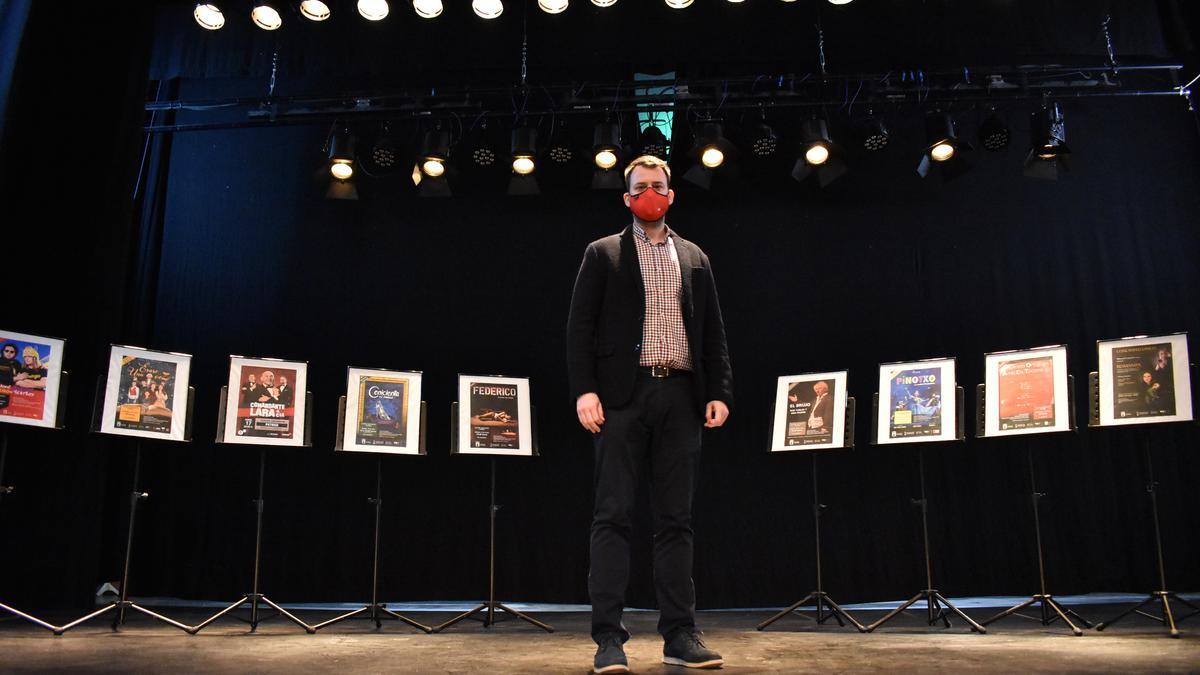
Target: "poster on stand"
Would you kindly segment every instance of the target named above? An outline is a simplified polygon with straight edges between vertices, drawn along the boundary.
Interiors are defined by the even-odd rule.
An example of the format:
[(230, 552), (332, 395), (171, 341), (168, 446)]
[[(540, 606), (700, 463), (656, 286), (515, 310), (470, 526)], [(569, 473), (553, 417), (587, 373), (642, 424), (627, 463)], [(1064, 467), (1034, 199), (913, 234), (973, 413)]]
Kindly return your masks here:
[(0, 331), (0, 422), (50, 428), (55, 427), (57, 422), (59, 390), (62, 372), (64, 340), (9, 331)]
[(824, 372), (779, 377), (777, 381), (771, 450), (775, 452), (784, 451), (844, 448), (847, 393), (846, 389), (847, 371)]
[(267, 358), (257, 359), (232, 356), (230, 362), (228, 392), (224, 414), (225, 423), (223, 443), (283, 446), (304, 446), (306, 418), (306, 383), (307, 363)]
[(422, 373), (350, 367), (348, 371), (345, 417), (342, 432), (342, 450), (347, 451), (398, 454), (420, 454), (420, 414)]
[(1182, 333), (1155, 337), (1139, 337), (1098, 341), (1098, 377), (1100, 426), (1189, 421), (1193, 419), (1187, 339), (1187, 335)]
[(173, 441), (185, 441), (191, 356), (180, 353), (152, 351), (139, 347), (112, 345), (110, 353), (100, 424), (100, 433), (152, 438)]
[(957, 439), (955, 359), (948, 358), (884, 364), (879, 369), (878, 410), (876, 424), (876, 443), (880, 444), (949, 441)]
[(528, 378), (460, 375), (458, 391), (457, 452), (463, 454), (532, 456), (534, 452), (533, 430), (531, 417), (530, 382)]
[(1058, 345), (1019, 351), (998, 352), (985, 355), (985, 368), (984, 435), (990, 437), (1067, 431), (1071, 430), (1068, 384), (1067, 346)]

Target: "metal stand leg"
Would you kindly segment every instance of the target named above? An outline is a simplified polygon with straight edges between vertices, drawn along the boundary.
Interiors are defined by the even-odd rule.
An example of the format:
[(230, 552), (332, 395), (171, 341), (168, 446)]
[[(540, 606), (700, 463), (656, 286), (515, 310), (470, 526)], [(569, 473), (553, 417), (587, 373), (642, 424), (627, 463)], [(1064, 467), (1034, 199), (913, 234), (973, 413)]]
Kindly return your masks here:
[[(1046, 592), (1044, 557), (1040, 527), (1039, 500), (1044, 494), (1037, 491), (1032, 449), (1027, 447), (1027, 460), (1031, 490), (1031, 500), (1034, 524), (1039, 576), (1039, 593), (1033, 595), (1028, 599), (984, 621), (984, 627), (1011, 615), (1040, 622), (1045, 627), (1060, 619), (1076, 637), (1084, 633), (1069, 617), (1073, 617), (1086, 627), (1091, 628), (1092, 624), (1074, 611), (1064, 607)], [(1040, 616), (1036, 617), (1020, 614), (1019, 611), (1035, 603), (1039, 604)]]
[(434, 633), (440, 632), (479, 613), (484, 612), (483, 626), (488, 629), (496, 623), (495, 616), (496, 610), (501, 610), (514, 617), (534, 625), (548, 632), (554, 632), (554, 628), (523, 613), (495, 601), (495, 565), (496, 535), (495, 531), (496, 515), (500, 507), (496, 503), (496, 461), (493, 457), (491, 461), (491, 489), (490, 518), (489, 553), (489, 580), (488, 601), (433, 628)]
[(403, 622), (426, 633), (432, 633), (433, 629), (403, 615), (389, 609), (378, 601), (379, 558), (382, 499), (382, 459), (377, 459), (377, 476), (375, 497), (367, 500), (375, 505), (374, 557), (372, 581), (371, 603), (363, 607), (311, 626), (314, 632), (352, 618), (360, 616), (369, 612), (370, 618), (378, 629), (382, 627), (381, 614), (385, 615)]
[(315, 629), (271, 600), (259, 591), (261, 561), (261, 547), (263, 524), (265, 468), (266, 448), (260, 450), (260, 461), (257, 498), (254, 502), (256, 507), (256, 533), (252, 591), (230, 605), (188, 630), (192, 634), (196, 634), (215, 621), (245, 604), (250, 602), (251, 612), (249, 620), (250, 632), (256, 632), (259, 623), (274, 617), (261, 618), (259, 612), (260, 604), (265, 604), (275, 610), (278, 616), (282, 616), (303, 629), (310, 634), (315, 633)]
[[(1157, 483), (1154, 477), (1153, 466), (1148, 437), (1144, 437), (1144, 452), (1148, 476), (1147, 491), (1150, 497), (1155, 539), (1160, 590), (1152, 592), (1138, 604), (1127, 609), (1115, 617), (1097, 625), (1096, 630), (1101, 631), (1134, 613), (1158, 622), (1167, 627), (1170, 637), (1179, 638), (1181, 634), (1176, 625), (1200, 613), (1200, 607), (1180, 598), (1173, 592), (1167, 590), (1166, 580), (1156, 493)], [(1193, 611), (1176, 618), (1171, 608), (1171, 600), (1188, 607)], [(1143, 610), (1145, 606), (1160, 603), (1162, 607), (1162, 616), (1155, 616)]]
[[(865, 632), (866, 628), (830, 598), (823, 590), (820, 536), (820, 519), (822, 511), (827, 507), (819, 502), (819, 488), (817, 464), (817, 454), (812, 454), (813, 503), (812, 507), (814, 522), (814, 545), (816, 572), (816, 590), (811, 592), (802, 599), (756, 626), (760, 631), (778, 620), (795, 612), (797, 616), (814, 620), (820, 626), (831, 617), (844, 627), (847, 621), (860, 632)], [(816, 618), (810, 617), (797, 611), (801, 607), (805, 606), (810, 600), (815, 603)]]
[(927, 602), (927, 623), (931, 626), (940, 621), (947, 628), (951, 626), (947, 611), (954, 614), (968, 624), (972, 631), (982, 634), (987, 632), (984, 626), (972, 619), (933, 588), (931, 559), (927, 517), (928, 506), (926, 494), (925, 477), (923, 458), (924, 448), (918, 452), (919, 464), (920, 498), (912, 501), (920, 508), (921, 514), (927, 585), (925, 589), (880, 619), (866, 627), (866, 632), (872, 632), (889, 621), (914, 604), (923, 599)]

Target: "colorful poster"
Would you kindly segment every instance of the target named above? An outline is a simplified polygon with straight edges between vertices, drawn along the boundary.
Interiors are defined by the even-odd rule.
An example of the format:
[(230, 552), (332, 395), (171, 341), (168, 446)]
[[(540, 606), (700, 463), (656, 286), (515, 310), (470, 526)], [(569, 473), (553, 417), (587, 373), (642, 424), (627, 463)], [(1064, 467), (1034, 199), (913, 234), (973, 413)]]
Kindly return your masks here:
[(534, 455), (529, 397), (529, 381), (524, 378), (509, 378), (493, 376), (460, 376), (459, 396), (459, 433), (458, 452), (480, 454)]
[(955, 440), (957, 435), (955, 401), (954, 359), (938, 359), (925, 361), (881, 365), (880, 370), (880, 383), (876, 443), (925, 442)]
[(999, 352), (985, 355), (984, 436), (995, 436), (1066, 431), (1071, 430), (1070, 399), (1068, 391), (1067, 356), (1066, 346), (1049, 346), (1023, 351)]
[(59, 381), (61, 376), (63, 341), (56, 339), (5, 331), (0, 331), (0, 422), (46, 427), (54, 427), (57, 421), (57, 405)]
[(416, 372), (391, 371), (375, 369), (349, 368), (346, 399), (346, 417), (342, 432), (342, 450), (399, 454), (421, 454), (420, 432), (421, 374)]
[(776, 415), (771, 451), (802, 450), (845, 447), (846, 371), (780, 377), (778, 381), (776, 396)]
[(1003, 361), (998, 367), (999, 399), (999, 421), (1001, 430), (1053, 426), (1055, 421), (1055, 393), (1053, 371), (1053, 358), (1047, 357)]
[(271, 359), (248, 359), (232, 356), (226, 408), (224, 443), (231, 443), (299, 446), (304, 444), (306, 364), (301, 362), (289, 362)]
[(184, 354), (151, 351), (141, 348), (114, 345), (111, 350), (100, 432), (181, 441), (185, 440), (188, 386), (191, 356)]
[(1100, 360), (1099, 376), (1101, 424), (1126, 424), (1183, 421), (1192, 419), (1191, 386), (1188, 364), (1186, 334), (1099, 342)]

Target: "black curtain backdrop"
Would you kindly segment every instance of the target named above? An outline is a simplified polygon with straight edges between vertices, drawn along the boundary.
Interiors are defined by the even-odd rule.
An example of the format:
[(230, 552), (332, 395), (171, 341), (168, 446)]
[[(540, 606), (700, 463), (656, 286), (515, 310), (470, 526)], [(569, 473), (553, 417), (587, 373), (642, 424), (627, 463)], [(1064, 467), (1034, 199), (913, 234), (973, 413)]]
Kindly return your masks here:
[[(141, 486), (152, 495), (140, 510), (131, 593), (231, 600), (250, 588), (258, 450), (214, 445), (218, 388), (226, 381), (228, 354), (309, 360), (314, 448), (268, 450), (263, 589), (279, 601), (361, 600), (369, 592), (375, 457), (332, 453), (336, 403), (349, 365), (423, 370), (430, 409), (427, 457), (385, 457), (382, 594), (390, 600), (474, 599), (486, 592), (488, 459), (448, 456), (449, 414), (457, 372), (532, 376), (543, 456), (499, 460), (498, 589), (503, 599), (586, 603), (587, 540), (591, 495), (591, 448), (566, 392), (563, 333), (571, 287), (584, 246), (629, 220), (616, 193), (589, 191), (547, 174), (541, 198), (507, 198), (501, 185), (466, 187), (449, 200), (419, 199), (406, 179), (360, 183), (360, 202), (327, 202), (315, 180), (326, 127), (191, 132), (153, 139), (140, 180), (134, 180), (147, 45), (134, 42), (103, 54), (113, 77), (90, 85), (111, 106), (92, 111), (83, 173), (60, 179), (19, 172), (10, 147), (24, 147), (47, 173), (62, 155), (33, 153), (45, 143), (64, 152), (78, 136), (17, 138), (12, 130), (52, 128), (32, 102), (54, 86), (18, 68), (5, 158), (4, 198), (47, 205), (43, 241), (66, 248), (63, 302), (6, 321), (14, 329), (68, 337), (67, 364), (74, 373), (67, 432), (11, 429), (6, 481), (19, 489), (0, 504), (0, 598), (19, 606), (84, 605), (99, 582), (120, 578), (134, 441), (87, 434), (94, 384), (112, 341), (194, 353), (195, 442), (185, 446), (146, 442)], [(895, 115), (892, 148), (854, 163), (853, 172), (824, 191), (790, 181), (785, 163), (749, 169), (741, 181), (718, 181), (709, 193), (680, 182), (670, 223), (712, 257), (729, 335), (738, 400), (728, 427), (706, 433), (696, 510), (698, 599), (702, 607), (773, 606), (792, 601), (812, 588), (810, 455), (766, 453), (775, 376), (848, 367), (859, 409), (857, 449), (820, 453), (827, 588), (843, 602), (907, 597), (924, 585), (916, 495), (918, 447), (870, 448), (870, 402), (880, 361), (955, 355), (971, 418), (985, 351), (1068, 343), (1080, 421), (1097, 338), (1200, 330), (1197, 212), (1198, 148), (1195, 119), (1179, 98), (1065, 101), (1075, 170), (1055, 184), (1022, 177), (1024, 110), (1010, 110), (1016, 142), (1002, 154), (974, 152), (974, 170), (950, 184), (915, 176), (922, 129), (917, 111)], [(1054, 593), (1150, 590), (1156, 577), (1141, 452), (1150, 446), (1158, 476), (1169, 585), (1182, 592), (1200, 585), (1194, 424), (928, 446), (925, 450), (936, 583), (947, 594), (1025, 594), (1037, 590), (1024, 451), (1033, 449), (1040, 474), (1049, 579)], [(162, 91), (187, 98), (262, 92), (263, 78), (178, 81)], [(652, 606), (648, 510), (639, 522), (630, 605)], [(22, 59), (54, 53), (45, 33), (23, 46)], [(34, 7), (30, 29), (50, 21)], [(139, 209), (128, 206), (137, 184)]]

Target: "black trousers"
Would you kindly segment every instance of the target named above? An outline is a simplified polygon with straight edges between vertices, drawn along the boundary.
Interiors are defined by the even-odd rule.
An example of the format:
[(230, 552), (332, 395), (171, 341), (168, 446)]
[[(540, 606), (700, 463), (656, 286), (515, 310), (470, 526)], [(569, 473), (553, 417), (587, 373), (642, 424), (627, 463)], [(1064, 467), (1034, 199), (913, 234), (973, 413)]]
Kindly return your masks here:
[(595, 438), (594, 488), (595, 500), (590, 545), (589, 592), (592, 604), (592, 636), (616, 632), (626, 639), (630, 636), (621, 622), (630, 567), (630, 538), (639, 478), (648, 468), (654, 521), (654, 580), (660, 615), (658, 630), (665, 638), (679, 628), (694, 626), (695, 592), (692, 577), (693, 557), (692, 502), (703, 420), (695, 405), (690, 375), (656, 379), (639, 373), (632, 401), (621, 409), (605, 409), (605, 422)]

